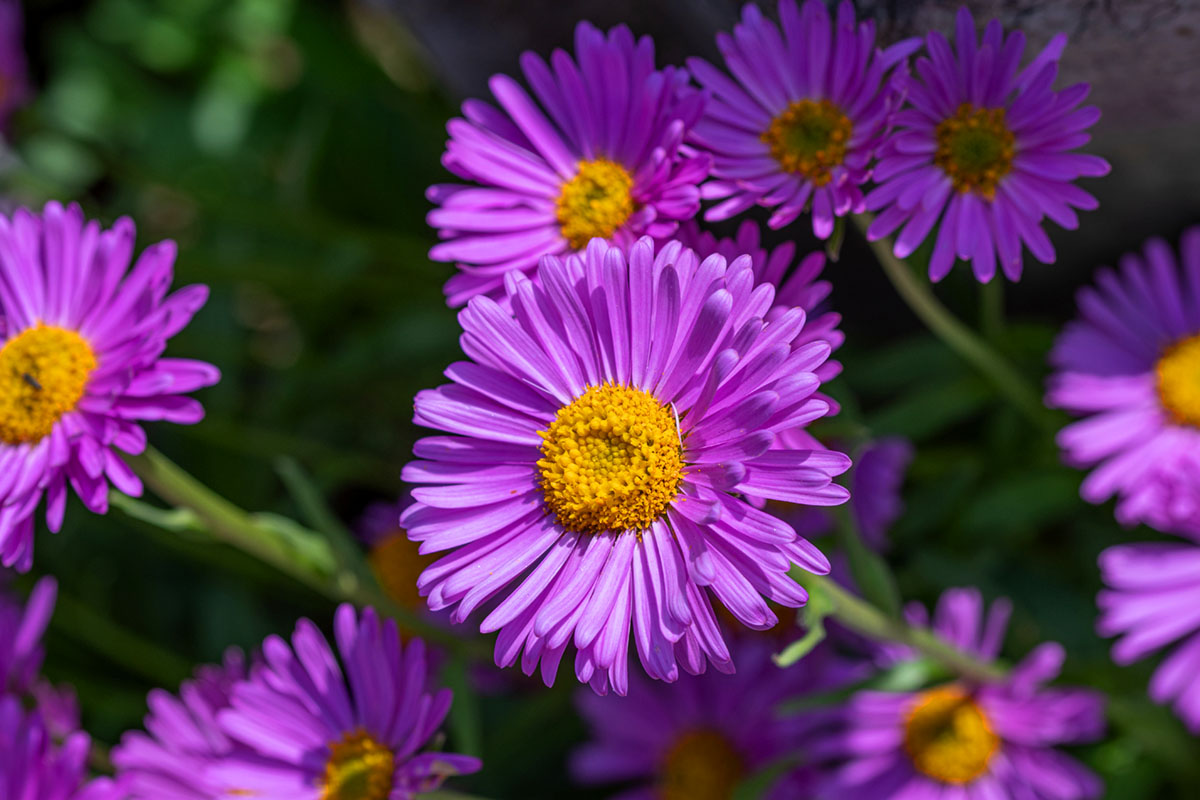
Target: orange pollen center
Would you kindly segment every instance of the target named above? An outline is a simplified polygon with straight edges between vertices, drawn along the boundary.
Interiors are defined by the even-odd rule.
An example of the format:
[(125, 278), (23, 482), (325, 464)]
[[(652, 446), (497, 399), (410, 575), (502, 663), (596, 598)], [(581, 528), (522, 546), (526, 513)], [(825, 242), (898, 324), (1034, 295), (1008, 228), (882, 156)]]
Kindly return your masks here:
[(820, 187), (832, 181), (832, 169), (844, 162), (853, 127), (849, 118), (834, 104), (828, 100), (801, 100), (793, 102), (771, 122), (761, 138), (769, 147), (771, 154), (786, 172), (801, 174)]
[(538, 466), (541, 472), (544, 501), (565, 530), (588, 533), (644, 530), (664, 514), (677, 495), (684, 472), (683, 450), (674, 412), (648, 392), (628, 386), (607, 383), (589, 388), (578, 398), (560, 409), (547, 429), (538, 433), (543, 440)]
[(974, 192), (990, 200), (994, 199), (997, 185), (1012, 169), (1015, 150), (1015, 136), (1005, 123), (1005, 108), (979, 108), (967, 102), (958, 107), (955, 115), (940, 122), (936, 129), (936, 150), (933, 162), (951, 178), (954, 188), (961, 193)]
[(1158, 395), (1163, 408), (1176, 423), (1200, 428), (1200, 334), (1177, 342), (1166, 350), (1156, 365)]
[(425, 604), (417, 589), (417, 580), (425, 567), (432, 563), (434, 557), (421, 555), (419, 551), (419, 544), (410, 540), (403, 530), (398, 529), (379, 540), (369, 553), (368, 560), (377, 579), (387, 595), (400, 605), (411, 610), (422, 610)]
[(984, 712), (971, 696), (956, 687), (941, 687), (921, 694), (909, 712), (905, 724), (903, 747), (916, 769), (929, 777), (949, 784), (967, 784), (985, 772), (1000, 743), (999, 737), (994, 733)]
[(626, 222), (636, 209), (632, 195), (633, 178), (623, 166), (606, 158), (580, 162), (576, 176), (563, 184), (556, 202), (556, 215), (563, 236), (577, 250), (585, 247), (592, 238), (609, 238)]
[(89, 377), (97, 366), (96, 356), (87, 341), (75, 331), (39, 323), (5, 342), (0, 350), (0, 442), (9, 445), (36, 443), (51, 433), (61, 418), (75, 408), (84, 395)]
[(362, 729), (345, 734), (341, 741), (329, 743), (330, 752), (323, 777), (320, 782), (321, 793), (320, 800), (386, 800), (392, 791), (395, 768), (395, 756), (391, 749), (378, 742)]
[(685, 733), (673, 744), (666, 757), (662, 770), (658, 793), (660, 800), (730, 800), (737, 785), (746, 773), (746, 765), (742, 756), (723, 735), (712, 730), (700, 729)]

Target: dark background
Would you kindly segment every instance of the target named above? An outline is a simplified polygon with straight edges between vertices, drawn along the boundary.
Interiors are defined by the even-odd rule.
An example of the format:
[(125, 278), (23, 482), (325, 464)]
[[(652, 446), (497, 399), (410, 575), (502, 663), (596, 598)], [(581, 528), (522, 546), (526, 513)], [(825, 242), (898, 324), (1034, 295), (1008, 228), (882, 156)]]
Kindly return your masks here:
[[(38, 95), (13, 123), (0, 179), (9, 204), (74, 199), (106, 222), (128, 213), (139, 225), (139, 247), (166, 237), (180, 243), (177, 282), (207, 282), (214, 292), (208, 306), (173, 344), (173, 354), (210, 360), (225, 371), (222, 383), (201, 395), (210, 417), (196, 428), (152, 426), (155, 446), (244, 508), (297, 514), (276, 473), (279, 457), (295, 457), (348, 522), (370, 501), (400, 493), (398, 474), (418, 433), (410, 423), (412, 397), (457, 356), (457, 326), (439, 291), (451, 268), (427, 261), (424, 187), (445, 177), (439, 164), (444, 124), (464, 96), (486, 94), (487, 75), (515, 70), (520, 50), (569, 46), (578, 19), (654, 35), (661, 64), (714, 53), (713, 34), (736, 20), (738, 4), (713, 0), (616, 0), (550, 3), (419, 0), (329, 3), (295, 0), (99, 0), (27, 3), (27, 41)], [(848, 340), (839, 356), (847, 368), (833, 389), (847, 408), (830, 432), (855, 426), (913, 437), (918, 447), (890, 556), (906, 596), (931, 602), (946, 586), (976, 584), (988, 595), (1008, 594), (1018, 606), (1006, 654), (1017, 659), (1039, 640), (1057, 639), (1070, 650), (1065, 679), (1111, 691), (1111, 737), (1078, 753), (1104, 775), (1113, 798), (1191, 797), (1200, 774), (1200, 749), (1176, 719), (1143, 696), (1151, 665), (1115, 668), (1094, 632), (1095, 556), (1105, 546), (1154, 534), (1118, 530), (1109, 507), (1092, 509), (1078, 499), (1079, 473), (1059, 465), (1052, 441), (1028, 427), (987, 385), (919, 327), (852, 232), (837, 263), (827, 268)], [(1172, 240), (1200, 214), (1200, 2), (972, 2), (973, 11), (1024, 29), (1037, 47), (1059, 30), (1072, 34), (1059, 85), (1087, 79), (1104, 113), (1091, 148), (1114, 165), (1109, 178), (1084, 182), (1103, 204), (1074, 232), (1052, 231), (1060, 262), (1047, 268), (1027, 260), (1023, 282), (1005, 287), (1008, 322), (987, 332), (1035, 382), (1045, 377), (1045, 354), (1059, 326), (1074, 314), (1072, 294), (1096, 269), (1155, 234)], [(153, 685), (176, 685), (195, 662), (215, 660), (230, 643), (251, 649), (266, 633), (287, 631), (300, 613), (328, 625), (329, 605), (250, 559), (196, 537), (164, 532), (117, 513), (98, 519), (74, 504), (62, 535), (39, 534), (37, 570), (58, 575), (65, 594), (50, 635), (47, 673), (77, 685), (89, 728), (109, 745), (144, 714), (144, 693)], [(497, 799), (577, 797), (564, 772), (564, 754), (584, 733), (570, 708), (573, 677), (564, 672), (554, 692), (523, 684), (500, 696), (457, 698), (470, 713), (450, 731), (459, 746), (483, 754), (486, 772), (460, 786)], [(956, 4), (898, 0), (858, 5), (889, 40), (934, 28), (950, 32)], [(937, 293), (972, 325), (980, 322), (980, 289), (961, 264)], [(773, 236), (812, 245), (804, 220)]]

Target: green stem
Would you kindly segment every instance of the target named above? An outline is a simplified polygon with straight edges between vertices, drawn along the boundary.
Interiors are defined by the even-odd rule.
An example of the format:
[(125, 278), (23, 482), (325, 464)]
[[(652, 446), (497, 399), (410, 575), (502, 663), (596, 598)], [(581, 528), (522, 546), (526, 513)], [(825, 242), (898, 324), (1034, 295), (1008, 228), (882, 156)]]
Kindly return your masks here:
[(1001, 668), (956, 648), (928, 629), (913, 627), (901, 620), (889, 616), (877, 608), (839, 586), (833, 579), (795, 570), (796, 576), (804, 586), (823, 593), (834, 603), (831, 616), (852, 630), (875, 640), (895, 642), (909, 646), (963, 677), (976, 682), (993, 682), (1003, 678), (1006, 673)]
[[(907, 263), (894, 255), (892, 241), (888, 238), (868, 242), (887, 276), (897, 291), (917, 316), (949, 347), (993, 382), (1003, 395), (1039, 427), (1054, 428), (1053, 423), (1038, 394), (1004, 356), (996, 351), (954, 316), (933, 294), (928, 281), (917, 277)], [(854, 215), (855, 224), (865, 233), (872, 219), (867, 215)]]
[[(298, 551), (288, 546), (279, 538), (277, 526), (268, 526), (265, 519), (244, 511), (210, 489), (153, 448), (137, 456), (126, 456), (126, 461), (148, 487), (169, 505), (191, 511), (211, 536), (268, 564), (316, 592), (336, 602), (350, 602), (360, 606), (371, 605), (382, 614), (392, 617), (402, 626), (465, 656), (483, 658), (489, 650), (483, 641), (465, 639), (391, 600), (373, 580), (365, 581), (359, 577), (364, 572), (344, 563), (326, 569), (297, 556)], [(316, 544), (327, 546), (321, 534), (306, 530), (288, 521), (289, 528), (304, 535), (307, 549)]]

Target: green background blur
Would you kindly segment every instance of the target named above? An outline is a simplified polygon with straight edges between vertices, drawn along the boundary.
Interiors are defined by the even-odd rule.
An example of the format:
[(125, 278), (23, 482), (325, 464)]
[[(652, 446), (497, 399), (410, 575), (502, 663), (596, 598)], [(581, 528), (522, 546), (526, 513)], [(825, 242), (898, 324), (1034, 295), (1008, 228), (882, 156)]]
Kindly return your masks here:
[[(151, 440), (166, 454), (244, 508), (298, 514), (276, 472), (282, 457), (296, 459), (348, 523), (371, 501), (400, 493), (398, 474), (418, 433), (411, 423), (413, 394), (440, 381), (440, 370), (457, 357), (457, 325), (439, 290), (450, 269), (425, 258), (434, 236), (424, 225), (426, 185), (446, 178), (439, 164), (444, 123), (458, 102), (429, 75), (411, 32), (389, 14), (360, 5), (280, 0), (100, 0), (27, 3), (27, 37), (37, 96), (16, 118), (1, 178), (7, 203), (76, 200), (106, 223), (128, 213), (139, 225), (139, 247), (167, 237), (180, 243), (177, 284), (204, 282), (213, 288), (209, 305), (173, 343), (173, 354), (210, 361), (224, 370), (221, 384), (201, 394), (209, 417), (195, 428), (152, 425)], [(1042, 639), (1058, 639), (1070, 651), (1063, 681), (1092, 685), (1112, 694), (1110, 739), (1078, 754), (1103, 775), (1111, 798), (1192, 797), (1200, 776), (1200, 748), (1171, 715), (1144, 699), (1150, 664), (1117, 669), (1093, 631), (1097, 553), (1109, 544), (1152, 535), (1118, 530), (1108, 507), (1093, 509), (1078, 499), (1079, 474), (1059, 465), (1053, 443), (1001, 404), (990, 387), (917, 327), (852, 233), (839, 262), (827, 268), (849, 340), (838, 356), (847, 368), (832, 390), (846, 405), (827, 433), (899, 433), (919, 446), (906, 490), (907, 512), (893, 531), (890, 556), (906, 598), (931, 601), (947, 586), (973, 584), (1012, 597), (1017, 608), (1006, 654), (1016, 659)], [(330, 605), (248, 558), (188, 534), (168, 533), (114, 512), (102, 519), (75, 504), (61, 536), (38, 535), (36, 569), (59, 576), (63, 597), (48, 640), (47, 675), (77, 686), (87, 726), (108, 745), (143, 716), (145, 691), (156, 685), (175, 686), (196, 662), (216, 660), (229, 644), (249, 649), (271, 632), (285, 633), (302, 613), (328, 626)], [(605, 795), (576, 791), (565, 776), (565, 753), (585, 735), (572, 710), (573, 677), (564, 669), (555, 691), (521, 681), (502, 694), (477, 697), (458, 687), (451, 743), (485, 758), (485, 772), (454, 786), (500, 800)], [(966, 320), (979, 325), (1038, 382), (1054, 332), (1074, 312), (1069, 288), (1088, 279), (1089, 269), (1076, 265), (1043, 291), (1010, 292), (1005, 323), (962, 268), (937, 290)], [(1058, 236), (1059, 251), (1070, 254), (1071, 237)], [(803, 222), (784, 234), (806, 239)]]

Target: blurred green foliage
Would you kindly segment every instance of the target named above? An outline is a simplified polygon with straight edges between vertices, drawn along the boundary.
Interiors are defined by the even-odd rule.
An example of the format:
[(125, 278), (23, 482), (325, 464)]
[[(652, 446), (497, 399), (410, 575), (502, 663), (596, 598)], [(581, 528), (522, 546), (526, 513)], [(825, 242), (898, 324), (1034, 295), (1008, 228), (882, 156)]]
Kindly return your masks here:
[[(28, 37), (38, 94), (10, 132), (16, 157), (5, 170), (3, 194), (11, 201), (78, 200), (89, 214), (107, 221), (128, 213), (139, 224), (139, 246), (167, 237), (179, 241), (178, 283), (205, 282), (213, 289), (209, 305), (173, 345), (175, 353), (216, 363), (225, 379), (202, 396), (210, 417), (196, 428), (153, 427), (152, 440), (168, 455), (244, 508), (298, 514), (276, 469), (281, 457), (295, 458), (347, 522), (372, 499), (395, 496), (414, 436), (412, 398), (458, 356), (456, 322), (439, 291), (449, 268), (428, 262), (423, 188), (441, 177), (442, 127), (454, 104), (436, 91), (399, 23), (358, 5), (276, 0), (48, 0), (28, 4)], [(1015, 660), (1040, 640), (1058, 639), (1069, 651), (1064, 680), (1102, 688), (1112, 696), (1110, 739), (1080, 753), (1108, 782), (1110, 798), (1189, 797), (1200, 775), (1196, 744), (1173, 717), (1144, 698), (1149, 665), (1117, 669), (1093, 631), (1097, 553), (1115, 542), (1149, 535), (1118, 530), (1109, 508), (1090, 508), (1077, 497), (1080, 474), (1060, 465), (1052, 441), (1032, 429), (940, 343), (915, 328), (897, 297), (879, 289), (870, 257), (852, 233), (840, 262), (829, 268), (849, 338), (839, 356), (847, 368), (833, 388), (846, 410), (826, 428), (835, 434), (903, 434), (918, 447), (889, 556), (904, 596), (931, 602), (946, 586), (976, 584), (989, 596), (1009, 595), (1017, 608), (1006, 654)], [(286, 632), (301, 613), (327, 624), (332, 612), (324, 602), (261, 565), (184, 530), (170, 532), (116, 511), (100, 519), (73, 505), (61, 536), (39, 535), (37, 569), (59, 575), (64, 595), (49, 640), (48, 674), (77, 686), (88, 726), (105, 743), (140, 721), (148, 687), (177, 684), (193, 662), (216, 660), (227, 645), (250, 648), (269, 632)], [(446, 677), (459, 692), (451, 731), (460, 747), (485, 757), (485, 773), (460, 785), (495, 798), (601, 797), (569, 788), (564, 755), (585, 734), (571, 707), (571, 679), (551, 691), (518, 680), (502, 693), (470, 697), (464, 666), (455, 664)], [(996, 340), (1032, 380), (1040, 380), (1054, 330), (1072, 311), (1064, 305), (1058, 320), (1030, 323), (1016, 306)], [(938, 290), (970, 322), (981, 306), (974, 282), (960, 271)]]

